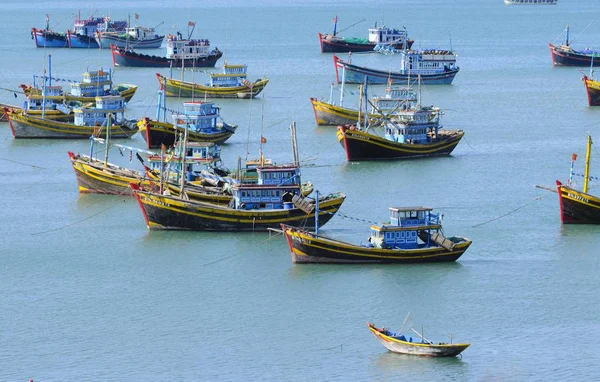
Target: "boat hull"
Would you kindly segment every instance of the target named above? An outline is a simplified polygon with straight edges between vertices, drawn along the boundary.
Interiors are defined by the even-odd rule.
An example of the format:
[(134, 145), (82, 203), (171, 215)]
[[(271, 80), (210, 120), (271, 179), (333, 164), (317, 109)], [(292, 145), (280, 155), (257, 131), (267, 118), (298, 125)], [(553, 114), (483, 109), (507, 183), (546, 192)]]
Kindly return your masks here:
[[(326, 102), (320, 101), (315, 98), (310, 98), (315, 118), (316, 124), (320, 126), (325, 125), (336, 125), (356, 124), (358, 121), (359, 114), (358, 110), (337, 106)], [(371, 121), (381, 118), (381, 114), (369, 114), (367, 118)]]
[(94, 159), (90, 160), (89, 156), (68, 152), (69, 157), (75, 173), (80, 193), (92, 193), (118, 195), (133, 195), (133, 191), (129, 185), (131, 183), (138, 183), (149, 187), (149, 182), (145, 177), (143, 172), (132, 170), (118, 166), (109, 163), (105, 165), (104, 162)]
[(593, 66), (600, 66), (600, 57), (596, 56), (594, 60), (594, 54), (587, 54), (575, 51), (576, 50), (565, 50), (552, 44), (549, 44), (550, 53), (553, 65), (558, 66), (584, 66), (588, 67), (592, 65), (592, 59), (593, 61)]
[[(332, 38), (332, 35), (318, 33), (319, 42), (320, 42), (321, 53), (337, 53), (360, 52), (368, 52), (373, 51), (376, 45), (375, 43), (354, 43), (340, 39)], [(394, 49), (404, 49), (404, 44), (403, 42), (391, 45)], [(414, 41), (412, 40), (408, 40), (408, 49), (410, 49)]]
[(95, 41), (98, 46), (102, 49), (110, 49), (110, 44), (114, 45), (119, 48), (124, 49), (128, 47), (138, 49), (155, 49), (160, 48), (163, 42), (165, 36), (159, 36), (155, 38), (144, 40), (140, 40), (129, 38), (122, 37), (114, 33), (110, 32), (108, 33), (97, 33)]
[(379, 343), (383, 345), (387, 349), (392, 352), (404, 354), (413, 355), (432, 357), (451, 357), (459, 355), (463, 351), (471, 345), (469, 344), (433, 344), (422, 342), (414, 342), (404, 341), (394, 337), (386, 335), (376, 328), (369, 324), (369, 329)]
[(186, 68), (214, 67), (219, 58), (222, 56), (222, 52), (218, 51), (218, 50), (205, 57), (193, 59), (187, 59), (183, 60), (175, 59), (171, 60), (164, 57), (155, 56), (137, 53), (132, 51), (119, 48), (113, 45), (110, 49), (111, 51), (114, 66), (141, 67), (170, 67), (179, 68), (183, 66)]
[(84, 49), (82, 48), (91, 49), (95, 49), (100, 48), (94, 37), (90, 36), (73, 33), (72, 31), (68, 30), (66, 34), (68, 46), (70, 48), (77, 48)]
[(336, 74), (336, 79), (338, 84), (342, 83), (342, 70), (345, 70), (344, 78), (345, 83), (358, 84), (363, 84), (366, 77), (368, 84), (387, 84), (391, 80), (395, 83), (406, 83), (410, 78), (414, 83), (420, 78), (421, 83), (425, 85), (447, 84), (451, 84), (454, 78), (459, 71), (459, 68), (431, 74), (404, 73), (387, 71), (372, 69), (351, 64), (343, 61), (334, 55), (333, 57)]
[(401, 263), (405, 264), (418, 263), (449, 262), (455, 261), (470, 247), (471, 241), (463, 238), (465, 242), (457, 243), (451, 251), (441, 247), (398, 250), (373, 248), (350, 244), (320, 236), (316, 236), (310, 232), (292, 227), (282, 225), (282, 229), (290, 250), (293, 263), (382, 263)]
[[(152, 120), (148, 118), (144, 118), (138, 121), (138, 126), (143, 137), (147, 144), (148, 149), (160, 148), (163, 145), (168, 146), (173, 146), (176, 139), (180, 134), (184, 133), (185, 129), (166, 122), (160, 122)], [(188, 129), (188, 142), (211, 142), (217, 144), (221, 144), (225, 142), (234, 134), (237, 127), (236, 125), (229, 125), (225, 124), (221, 130), (214, 133), (198, 133)]]
[[(136, 92), (138, 88), (137, 86), (129, 84), (118, 84), (113, 86), (112, 90), (103, 94), (98, 94), (98, 96), (117, 95), (123, 98), (125, 103), (129, 102)], [(78, 101), (84, 103), (95, 103), (96, 96), (75, 96), (69, 93), (65, 93), (64, 97), (66, 101)], [(29, 86), (22, 85), (22, 88), (27, 97), (30, 95), (32, 91), (38, 91), (38, 90)]]
[(582, 79), (584, 83), (588, 100), (588, 106), (600, 106), (600, 82), (594, 80), (584, 75)]
[(560, 216), (562, 224), (600, 224), (600, 198), (594, 196), (574, 189), (563, 184), (557, 180), (556, 183), (558, 191), (560, 211)]
[[(37, 118), (10, 111), (6, 113), (8, 118), (10, 127), (14, 138), (35, 138), (58, 139), (89, 139), (94, 133), (98, 133), (99, 126), (79, 126), (69, 123), (46, 119)], [(134, 122), (120, 125), (112, 125), (110, 133), (111, 139), (129, 138), (136, 133), (138, 129)], [(102, 127), (97, 137), (106, 137), (106, 127)]]
[(32, 29), (31, 33), (37, 48), (64, 48), (68, 47), (68, 43), (67, 38), (65, 34), (33, 28)]
[[(238, 210), (212, 204), (190, 201), (175, 197), (153, 193), (134, 188), (134, 194), (142, 210), (148, 228), (153, 229), (207, 231), (266, 231), (270, 228), (278, 228), (282, 223), (299, 225), (305, 222), (310, 226), (315, 220), (314, 211), (308, 214), (298, 208), (265, 210)], [(338, 210), (345, 199), (345, 195), (337, 195), (320, 201), (319, 216), (319, 226), (327, 223)]]
[(214, 87), (166, 78), (158, 73), (156, 75), (160, 85), (160, 89), (165, 91), (166, 96), (173, 97), (204, 98), (202, 97), (213, 98), (238, 98), (245, 99), (254, 98), (261, 93), (269, 81), (268, 79), (260, 79), (247, 85), (227, 87)]
[(414, 144), (393, 142), (378, 136), (344, 126), (339, 126), (337, 133), (337, 138), (345, 152), (348, 161), (371, 160), (402, 159), (436, 156), (450, 155), (465, 134), (462, 130), (439, 131), (438, 135), (438, 139), (428, 144)]

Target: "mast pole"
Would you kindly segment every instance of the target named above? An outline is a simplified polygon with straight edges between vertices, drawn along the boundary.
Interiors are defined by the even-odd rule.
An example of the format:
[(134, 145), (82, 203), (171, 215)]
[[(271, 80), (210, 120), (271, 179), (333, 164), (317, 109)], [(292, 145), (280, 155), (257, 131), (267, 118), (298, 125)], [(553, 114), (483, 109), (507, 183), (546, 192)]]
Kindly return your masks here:
[(330, 104), (332, 103), (332, 99), (333, 93), (334, 84), (333, 81), (330, 87), (330, 92), (329, 99), (328, 103)]
[(343, 64), (342, 69), (342, 82), (340, 90), (340, 99), (339, 106), (342, 107), (343, 105), (344, 92), (345, 78), (345, 67)]
[(107, 118), (107, 127), (105, 141), (105, 151), (104, 166), (107, 166), (108, 163), (109, 147), (110, 132), (112, 124), (111, 117), (112, 113), (109, 112)]
[(592, 140), (590, 135), (588, 135), (587, 140), (586, 158), (585, 162), (584, 181), (583, 189), (583, 193), (587, 193), (588, 188), (589, 176), (589, 169), (591, 152)]
[(319, 218), (319, 192), (320, 191), (316, 190), (315, 203), (315, 236), (318, 236)]
[(184, 136), (181, 148), (181, 152), (180, 154), (182, 158), (181, 161), (181, 168), (180, 191), (180, 197), (183, 197), (184, 193), (184, 189), (186, 173), (186, 167), (185, 169), (186, 161), (186, 154), (187, 150), (186, 147), (187, 143), (189, 126), (185, 126), (187, 127), (184, 130)]
[(156, 118), (157, 122), (160, 122), (161, 109), (162, 105), (163, 90), (159, 90), (158, 93), (158, 101), (157, 105)]
[(571, 186), (574, 172), (574, 165), (577, 158), (577, 154), (573, 153), (572, 155), (572, 159), (570, 171), (568, 183), (567, 182), (568, 186)]

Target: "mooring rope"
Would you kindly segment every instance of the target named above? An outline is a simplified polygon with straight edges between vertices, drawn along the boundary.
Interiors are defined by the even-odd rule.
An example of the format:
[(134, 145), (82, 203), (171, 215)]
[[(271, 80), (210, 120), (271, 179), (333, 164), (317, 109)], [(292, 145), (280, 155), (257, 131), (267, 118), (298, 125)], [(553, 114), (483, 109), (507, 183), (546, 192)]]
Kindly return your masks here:
[(541, 196), (536, 197), (530, 201), (508, 212), (504, 214), (489, 220), (472, 226), (472, 228), (478, 227), (492, 222), (498, 220), (511, 214), (518, 211), (519, 210), (534, 202), (534, 201), (541, 200), (543, 196), (539, 195)]

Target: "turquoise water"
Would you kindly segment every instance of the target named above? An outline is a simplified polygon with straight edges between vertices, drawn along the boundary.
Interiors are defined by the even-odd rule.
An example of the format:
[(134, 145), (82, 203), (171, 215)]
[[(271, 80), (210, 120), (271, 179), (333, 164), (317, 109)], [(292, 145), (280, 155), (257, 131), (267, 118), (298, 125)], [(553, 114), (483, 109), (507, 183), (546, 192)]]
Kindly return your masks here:
[[(109, 51), (36, 49), (28, 33), (32, 26), (41, 27), (48, 12), (54, 29), (69, 29), (74, 12), (109, 14), (115, 19), (126, 19), (128, 13), (140, 13), (140, 24), (159, 27), (161, 33), (184, 31), (188, 20), (197, 21), (195, 36), (210, 39), (230, 63), (247, 63), (251, 79), (268, 77), (271, 81), (259, 100), (220, 100), (222, 118), (241, 127), (222, 151), (227, 166), (234, 167), (237, 156), (257, 156), (260, 133), (268, 139), (264, 152), (278, 163), (292, 160), (288, 126), (295, 120), (304, 176), (323, 193), (343, 191), (348, 197), (340, 212), (360, 220), (385, 221), (388, 206), (425, 205), (444, 213), (445, 234), (470, 237), (474, 244), (456, 264), (405, 266), (293, 265), (284, 239), (266, 234), (233, 234), (148, 231), (136, 202), (130, 198), (79, 194), (66, 151), (88, 152), (88, 142), (14, 140), (6, 124), (0, 124), (0, 187), (2, 239), (0, 243), (0, 381), (117, 380), (559, 380), (587, 380), (598, 371), (598, 308), (600, 227), (560, 226), (556, 194), (534, 188), (536, 184), (549, 186), (568, 177), (571, 153), (584, 155), (586, 133), (598, 140), (600, 109), (588, 108), (580, 73), (588, 68), (552, 68), (548, 48), (569, 22), (575, 47), (598, 47), (600, 4), (593, 1), (573, 0), (543, 7), (505, 7), (501, 0), (425, 1), (393, 2), (253, 2), (252, 6), (234, 1), (220, 3), (176, 2), (5, 2), (1, 13), (0, 87), (14, 89), (41, 74), (50, 53), (55, 77), (79, 79), (83, 70), (112, 67)], [(444, 126), (465, 131), (465, 137), (451, 157), (400, 162), (348, 163), (331, 127), (316, 127), (308, 97), (328, 98), (334, 71), (331, 55), (320, 54), (316, 33), (329, 31), (335, 14), (340, 19), (338, 30), (364, 18), (368, 20), (342, 33), (360, 38), (374, 21), (407, 28), (417, 48), (454, 48), (461, 71), (451, 86), (424, 87), (422, 101), (445, 109)], [(433, 340), (472, 343), (460, 359), (428, 359), (390, 354), (368, 332), (366, 321), (398, 330), (409, 311), (409, 324)], [(140, 85), (128, 111), (128, 117), (154, 116), (157, 85), (153, 69), (116, 68), (114, 82)], [(323, 234), (355, 242), (368, 238), (368, 223), (335, 216), (322, 230)], [(354, 60), (384, 67), (393, 65), (394, 57), (355, 55)], [(110, 160), (136, 168), (138, 164), (115, 151)], [(592, 175), (598, 176), (599, 155), (596, 147), (592, 154)], [(206, 74), (186, 72), (185, 78), (203, 83)], [(355, 87), (348, 87), (347, 106), (356, 102)], [(3, 90), (0, 102), (22, 102)], [(136, 135), (128, 144), (143, 147), (143, 139)], [(177, 109), (179, 100), (169, 99), (169, 107)]]

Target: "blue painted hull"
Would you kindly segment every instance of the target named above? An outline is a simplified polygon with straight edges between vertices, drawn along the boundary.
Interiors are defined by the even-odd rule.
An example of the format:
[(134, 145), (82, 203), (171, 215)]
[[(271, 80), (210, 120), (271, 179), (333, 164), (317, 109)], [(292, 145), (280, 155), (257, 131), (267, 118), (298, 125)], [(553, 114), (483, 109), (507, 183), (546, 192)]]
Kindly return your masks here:
[(334, 56), (334, 62), (336, 73), (337, 82), (341, 83), (342, 78), (341, 69), (345, 67), (345, 82), (352, 84), (363, 84), (366, 76), (368, 84), (387, 84), (390, 79), (395, 83), (405, 83), (410, 79), (416, 83), (419, 75), (422, 84), (428, 85), (441, 84), (451, 84), (459, 69), (453, 70), (448, 70), (433, 74), (420, 74), (414, 71), (411, 72), (410, 75), (399, 72), (393, 72), (385, 71), (358, 66), (347, 63)]
[(103, 49), (109, 49), (111, 44), (123, 49), (129, 47), (135, 49), (156, 49), (161, 47), (164, 37), (165, 36), (159, 36), (153, 39), (146, 40), (142, 40), (128, 39), (122, 37), (106, 34), (97, 35), (96, 40), (99, 45)]
[(33, 28), (31, 33), (37, 48), (64, 48), (68, 47), (67, 39), (65, 34), (58, 33), (50, 31), (40, 30)]
[(98, 44), (94, 37), (82, 35), (78, 35), (71, 33), (68, 30), (67, 35), (68, 46), (71, 48), (99, 48)]

